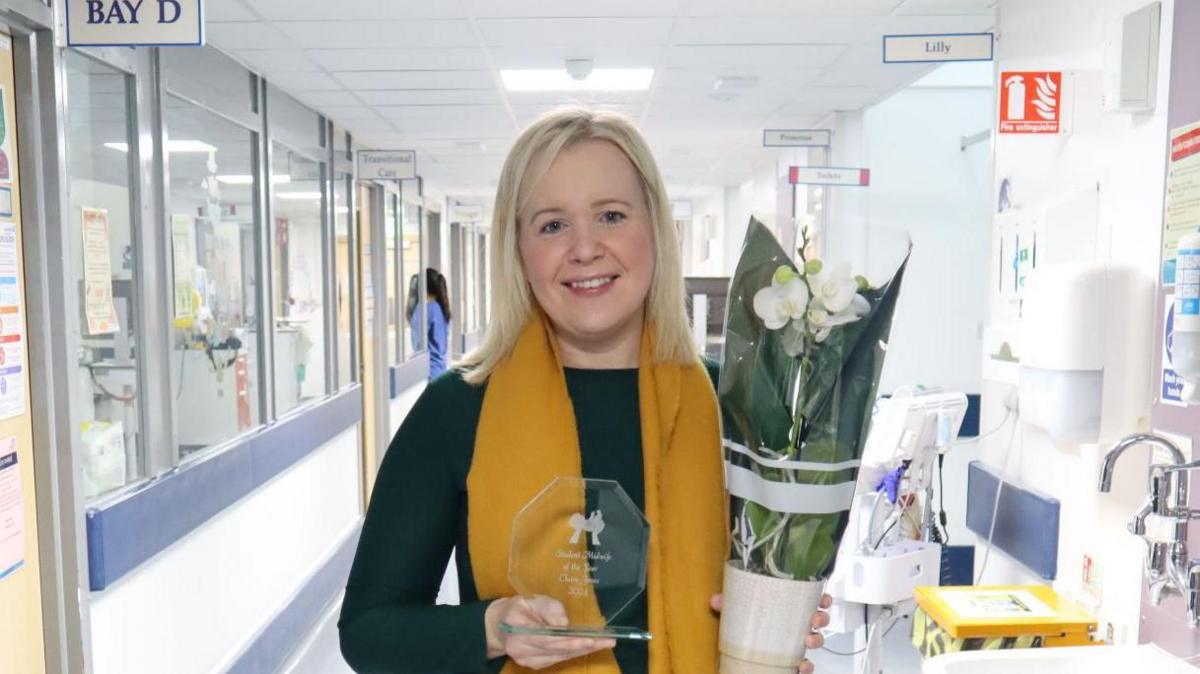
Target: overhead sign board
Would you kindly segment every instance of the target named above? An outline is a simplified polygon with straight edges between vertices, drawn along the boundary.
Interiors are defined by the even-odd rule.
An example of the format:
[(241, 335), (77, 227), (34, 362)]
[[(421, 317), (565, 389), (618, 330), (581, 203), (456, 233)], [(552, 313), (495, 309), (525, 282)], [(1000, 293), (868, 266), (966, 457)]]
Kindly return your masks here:
[(842, 186), (869, 186), (870, 170), (862, 168), (823, 167), (791, 167), (789, 177), (791, 184), (812, 184)]
[(883, 36), (883, 63), (916, 63), (976, 61), (992, 61), (994, 56), (994, 37), (992, 33), (973, 33), (967, 34), (897, 35)]
[(367, 180), (400, 180), (416, 178), (416, 152), (412, 150), (359, 150), (357, 154), (357, 165), (358, 179)]
[(827, 129), (770, 129), (764, 130), (763, 147), (826, 147), (831, 145), (831, 131)]
[(100, 46), (202, 46), (204, 42), (203, 0), (66, 0), (65, 5), (66, 11), (67, 45), (73, 47)]
[(457, 204), (452, 207), (450, 221), (457, 223), (475, 223), (482, 222), (484, 217), (484, 206), (476, 204)]

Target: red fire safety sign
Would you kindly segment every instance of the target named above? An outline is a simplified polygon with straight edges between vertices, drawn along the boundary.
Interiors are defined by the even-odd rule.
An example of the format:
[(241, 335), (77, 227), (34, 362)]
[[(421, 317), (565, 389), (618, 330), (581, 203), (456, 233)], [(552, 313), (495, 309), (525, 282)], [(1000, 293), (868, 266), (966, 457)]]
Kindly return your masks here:
[(1000, 102), (999, 133), (1057, 133), (1061, 132), (1062, 106), (1062, 72), (1002, 72), (1000, 80)]

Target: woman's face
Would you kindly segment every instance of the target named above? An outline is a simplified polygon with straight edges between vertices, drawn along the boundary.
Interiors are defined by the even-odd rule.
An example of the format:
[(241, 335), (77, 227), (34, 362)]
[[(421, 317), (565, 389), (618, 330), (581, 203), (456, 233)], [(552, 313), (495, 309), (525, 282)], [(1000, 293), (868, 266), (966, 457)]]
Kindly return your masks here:
[(518, 215), (518, 247), (523, 268), (536, 300), (553, 323), (559, 337), (587, 350), (598, 350), (630, 338), (635, 331), (640, 334), (645, 303), (654, 273), (655, 259), (651, 216), (636, 170), (628, 158), (615, 144), (600, 140), (583, 141), (561, 151), (541, 181), (534, 186), (523, 210)]

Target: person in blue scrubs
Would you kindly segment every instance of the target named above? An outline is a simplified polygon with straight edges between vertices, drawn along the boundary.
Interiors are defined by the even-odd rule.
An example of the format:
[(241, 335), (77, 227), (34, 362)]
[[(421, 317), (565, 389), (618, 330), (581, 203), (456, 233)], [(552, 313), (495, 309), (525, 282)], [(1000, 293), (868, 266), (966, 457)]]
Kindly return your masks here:
[[(429, 381), (434, 379), (447, 370), (449, 322), (451, 315), (446, 278), (434, 268), (426, 268), (426, 338), (429, 355)], [(410, 301), (409, 321), (412, 325), (418, 321), (415, 301)], [(411, 330), (413, 351), (421, 349), (418, 330)], [(418, 276), (414, 275), (410, 281), (410, 297), (416, 298)]]

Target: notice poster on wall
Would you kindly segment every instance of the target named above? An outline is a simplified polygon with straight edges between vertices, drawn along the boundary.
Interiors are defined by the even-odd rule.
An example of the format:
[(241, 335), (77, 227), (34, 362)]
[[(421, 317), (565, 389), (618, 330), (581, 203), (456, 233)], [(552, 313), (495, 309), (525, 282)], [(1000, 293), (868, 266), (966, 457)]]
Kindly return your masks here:
[(176, 319), (187, 319), (193, 317), (193, 297), (195, 290), (196, 236), (194, 222), (190, 216), (175, 214), (171, 216), (174, 287), (174, 315)]
[(112, 280), (108, 210), (84, 207), (82, 211), (82, 232), (84, 263), (84, 300), (88, 335), (110, 334), (117, 332), (119, 328), (112, 292)]
[(1175, 313), (1175, 303), (1173, 297), (1167, 296), (1165, 310), (1161, 360), (1162, 366), (1159, 390), (1159, 401), (1164, 404), (1182, 407), (1188, 406), (1183, 400), (1184, 380), (1173, 370), (1173, 357)]
[(0, 581), (17, 571), (24, 564), (25, 550), (25, 508), (17, 452), (17, 438), (13, 436), (0, 439)]
[(1169, 159), (1166, 186), (1162, 260), (1163, 264), (1163, 283), (1169, 286), (1175, 284), (1176, 258), (1179, 240), (1186, 234), (1200, 230), (1200, 122), (1173, 129), (1170, 135)]
[(25, 329), (23, 313), (23, 291), (20, 285), (19, 266), (19, 254), (16, 223), (10, 222), (0, 222), (0, 419), (6, 419), (23, 415), (26, 411), (25, 394)]

